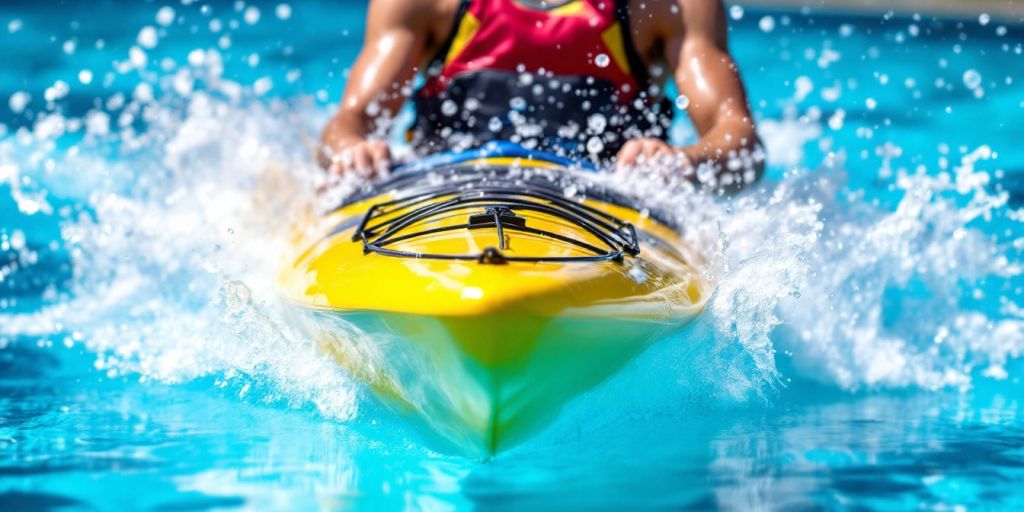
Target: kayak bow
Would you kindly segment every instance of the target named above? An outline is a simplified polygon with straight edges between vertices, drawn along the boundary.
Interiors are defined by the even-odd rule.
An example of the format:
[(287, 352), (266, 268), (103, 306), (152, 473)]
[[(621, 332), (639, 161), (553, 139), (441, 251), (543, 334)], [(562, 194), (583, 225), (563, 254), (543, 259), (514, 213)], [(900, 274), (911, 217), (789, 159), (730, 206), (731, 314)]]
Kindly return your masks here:
[(698, 257), (684, 242), (677, 230), (638, 209), (626, 198), (594, 184), (584, 173), (567, 169), (565, 161), (535, 153), (508, 156), (507, 152), (443, 159), (434, 167), (417, 166), (396, 172), (394, 179), (354, 196), (324, 217), (320, 230), (281, 275), (284, 294), (300, 308), (303, 325), (325, 351), (390, 404), (419, 418), (448, 440), (489, 453), (509, 447), (547, 425), (570, 399), (602, 382), (650, 344), (688, 323), (701, 312), (712, 286), (695, 269)]

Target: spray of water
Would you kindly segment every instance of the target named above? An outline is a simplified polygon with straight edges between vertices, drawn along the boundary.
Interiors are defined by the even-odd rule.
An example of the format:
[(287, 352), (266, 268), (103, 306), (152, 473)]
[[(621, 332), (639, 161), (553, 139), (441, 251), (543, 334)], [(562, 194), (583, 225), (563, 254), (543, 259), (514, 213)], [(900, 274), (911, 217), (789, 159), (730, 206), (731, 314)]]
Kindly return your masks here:
[(781, 308), (789, 328), (778, 344), (800, 356), (793, 359), (809, 376), (850, 389), (913, 386), (932, 389), (948, 386), (968, 386), (977, 372), (994, 379), (1007, 379), (1006, 362), (1024, 353), (1024, 320), (1013, 298), (1022, 271), (1019, 247), (997, 241), (990, 228), (1013, 221), (1014, 214), (1006, 209), (1008, 194), (992, 192), (989, 174), (978, 170), (979, 164), (993, 157), (990, 147), (983, 147), (964, 156), (953, 173), (899, 172), (892, 187), (901, 196), (894, 210), (882, 210), (857, 204), (857, 198), (823, 194), (827, 226), (809, 262), (814, 275), (801, 286), (803, 300)]
[[(145, 127), (135, 132), (129, 119), (121, 131), (87, 127), (81, 141), (65, 150), (54, 145), (64, 130), (39, 135), (41, 123), (71, 124), (54, 113), (34, 128), (2, 142), (3, 152), (27, 155), (9, 168), (13, 182), (39, 183), (35, 196), (16, 188), (12, 195), (23, 213), (42, 212), (46, 191), (79, 200), (78, 206), (62, 208), (60, 242), (68, 254), (73, 271), (67, 287), (49, 288), (47, 305), (37, 312), (4, 314), (0, 336), (55, 336), (69, 346), (82, 345), (95, 355), (95, 367), (111, 376), (136, 375), (142, 380), (181, 382), (207, 376), (245, 396), (254, 385), (269, 390), (258, 399), (313, 404), (331, 417), (346, 418), (355, 414), (354, 386), (336, 366), (320, 356), (310, 341), (293, 331), (281, 312), (274, 284), (277, 268), (298, 224), (315, 209), (314, 192), (319, 176), (303, 138), (316, 117), (303, 102), (257, 101), (252, 91), (220, 78), (209, 53), (204, 68), (187, 70), (200, 76), (202, 90), (179, 94), (174, 83), (165, 84), (159, 101), (149, 93), (126, 102), (120, 115), (140, 116)], [(30, 252), (21, 242), (17, 266), (31, 268)], [(113, 115), (97, 109), (89, 117)]]
[[(37, 116), (34, 124), (0, 140), (0, 177), (24, 216), (53, 214), (62, 218), (59, 239), (27, 241), (23, 230), (5, 230), (0, 242), (10, 261), (0, 261), (0, 278), (8, 280), (36, 266), (39, 253), (62, 246), (71, 265), (70, 282), (43, 291), (44, 308), (22, 313), (9, 298), (0, 303), (0, 339), (45, 335), (89, 350), (98, 370), (174, 383), (208, 376), (246, 396), (255, 384), (262, 390), (259, 399), (314, 405), (331, 418), (349, 418), (357, 412), (357, 385), (292, 327), (277, 298), (274, 278), (298, 226), (312, 226), (317, 208), (313, 199), (321, 178), (308, 147), (326, 113), (303, 98), (286, 101), (262, 98), (266, 86), (245, 86), (222, 78), (219, 55), (211, 49), (176, 71), (143, 80), (131, 99), (114, 95), (81, 119), (65, 119), (56, 108)], [(762, 123), (771, 164), (793, 170), (729, 199), (670, 177), (652, 165), (608, 180), (686, 225), (686, 238), (708, 256), (705, 271), (719, 286), (697, 327), (707, 350), (685, 356), (704, 360), (703, 365), (663, 364), (656, 370), (670, 375), (688, 372), (727, 399), (767, 398), (778, 383), (796, 375), (851, 390), (863, 388), (968, 386), (978, 377), (1007, 379), (1006, 363), (1024, 352), (1024, 310), (1019, 303), (1021, 238), (1013, 239), (1023, 215), (1008, 208), (1007, 198), (980, 167), (994, 153), (987, 147), (966, 155), (954, 172), (898, 171), (890, 181), (895, 207), (868, 204), (846, 185), (841, 157), (820, 170), (796, 169), (804, 143), (822, 136), (816, 121), (794, 116)], [(779, 375), (780, 350), (793, 364), (795, 375)], [(1011, 236), (993, 236), (993, 226), (1002, 226)]]

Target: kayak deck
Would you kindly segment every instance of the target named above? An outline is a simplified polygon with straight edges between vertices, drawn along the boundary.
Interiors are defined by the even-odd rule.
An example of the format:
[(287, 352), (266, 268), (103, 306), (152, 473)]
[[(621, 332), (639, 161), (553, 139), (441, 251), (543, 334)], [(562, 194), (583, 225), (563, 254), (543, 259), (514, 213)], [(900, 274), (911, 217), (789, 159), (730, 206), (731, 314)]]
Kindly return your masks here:
[(653, 342), (692, 320), (702, 310), (711, 286), (693, 267), (696, 256), (688, 250), (677, 232), (634, 209), (589, 197), (564, 203), (556, 196), (538, 199), (512, 186), (504, 173), (498, 182), (484, 174), (480, 184), (440, 193), (386, 191), (345, 206), (326, 217), (324, 231), (282, 274), (282, 290), (305, 311), (306, 330), (351, 373), (368, 384), (380, 397), (419, 418), (434, 431), (461, 446), (492, 453), (515, 444), (547, 424), (569, 400), (604, 380)]

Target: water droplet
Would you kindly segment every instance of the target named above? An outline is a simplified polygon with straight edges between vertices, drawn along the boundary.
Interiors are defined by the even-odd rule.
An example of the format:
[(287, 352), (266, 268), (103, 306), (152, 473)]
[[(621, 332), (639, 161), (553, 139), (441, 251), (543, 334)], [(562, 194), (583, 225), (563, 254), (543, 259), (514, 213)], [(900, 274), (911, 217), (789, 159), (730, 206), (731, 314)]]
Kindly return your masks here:
[(732, 5), (729, 10), (730, 17), (734, 20), (741, 20), (744, 14), (744, 10), (742, 6), (738, 5)]
[(588, 129), (593, 133), (598, 134), (603, 133), (607, 125), (607, 120), (605, 116), (598, 113), (599, 114), (594, 114), (588, 117)]
[(814, 89), (814, 85), (811, 79), (806, 76), (799, 76), (794, 83), (796, 89), (795, 100), (799, 102), (803, 101)]
[(175, 12), (173, 8), (169, 6), (164, 6), (158, 10), (155, 18), (157, 23), (162, 26), (168, 26), (172, 24), (175, 19)]
[(845, 119), (846, 114), (844, 110), (840, 108), (829, 118), (828, 123), (829, 128), (833, 130), (839, 130), (843, 127)]
[(491, 117), (488, 123), (488, 129), (492, 132), (496, 133), (502, 130), (503, 124), (501, 120), (497, 117)]
[(225, 283), (220, 290), (221, 297), (225, 305), (226, 312), (230, 314), (237, 314), (243, 312), (251, 303), (252, 298), (251, 291), (247, 285), (240, 281), (235, 280)]
[(26, 241), (25, 233), (20, 230), (13, 230), (10, 235), (9, 240), (10, 247), (16, 251), (23, 249), (25, 247)]
[(969, 69), (964, 73), (963, 77), (963, 81), (966, 87), (972, 90), (978, 88), (981, 84), (982, 78), (979, 72), (973, 69)]
[(61, 80), (57, 80), (53, 85), (44, 91), (44, 98), (49, 102), (56, 101), (65, 97), (69, 93), (70, 89), (69, 85), (65, 82)]
[(773, 31), (775, 27), (775, 21), (773, 17), (768, 14), (760, 19), (758, 26), (762, 32), (768, 33)]
[(129, 61), (133, 67), (140, 69), (144, 68), (148, 62), (148, 58), (145, 52), (140, 48), (136, 46), (132, 46), (129, 50)]
[(17, 91), (10, 96), (9, 101), (9, 106), (12, 112), (16, 114), (22, 113), (32, 98), (27, 92), (21, 91)]
[(589, 154), (595, 155), (601, 152), (604, 148), (604, 144), (599, 137), (594, 136), (587, 141), (586, 148)]
[(158, 44), (158, 35), (155, 28), (151, 26), (144, 26), (139, 32), (137, 36), (137, 41), (140, 46), (147, 49), (152, 49)]
[(525, 110), (526, 106), (526, 100), (521, 97), (512, 97), (509, 103), (510, 107), (514, 110), (519, 111)]
[(245, 11), (243, 16), (246, 23), (250, 25), (254, 25), (259, 22), (261, 16), (260, 11), (257, 7), (253, 6), (249, 6)]
[(85, 124), (87, 133), (94, 136), (102, 136), (109, 133), (110, 119), (109, 115), (107, 113), (100, 111), (93, 111), (86, 115), (86, 122)]
[(979, 16), (978, 20), (980, 25), (984, 26), (988, 25), (991, 20), (990, 14), (986, 13), (981, 13)]
[(442, 114), (449, 117), (455, 115), (458, 111), (458, 107), (456, 103), (450, 99), (443, 101), (441, 108)]
[(290, 18), (292, 14), (292, 9), (290, 5), (285, 3), (283, 3), (276, 6), (275, 14), (278, 18), (282, 20), (286, 20)]
[(141, 103), (147, 103), (152, 101), (154, 97), (152, 88), (148, 83), (143, 82), (136, 86), (133, 92), (133, 98), (137, 101)]
[(196, 49), (189, 52), (187, 56), (187, 60), (190, 65), (196, 67), (202, 66), (205, 62), (206, 58), (206, 54), (204, 50), (200, 49)]
[(595, 59), (595, 63), (598, 67), (603, 68), (607, 68), (610, 63), (610, 59), (608, 55), (604, 54), (598, 54)]
[(647, 281), (649, 275), (638, 265), (631, 268), (628, 272), (628, 274), (636, 283), (641, 284)]
[(680, 110), (685, 110), (689, 107), (690, 103), (689, 98), (685, 95), (680, 94), (675, 101), (675, 106)]
[(710, 184), (714, 183), (717, 173), (717, 172), (713, 165), (703, 164), (697, 167), (697, 176), (699, 183)]
[(268, 77), (261, 77), (254, 82), (253, 86), (253, 90), (256, 95), (260, 96), (264, 95), (271, 90), (273, 85), (272, 80)]

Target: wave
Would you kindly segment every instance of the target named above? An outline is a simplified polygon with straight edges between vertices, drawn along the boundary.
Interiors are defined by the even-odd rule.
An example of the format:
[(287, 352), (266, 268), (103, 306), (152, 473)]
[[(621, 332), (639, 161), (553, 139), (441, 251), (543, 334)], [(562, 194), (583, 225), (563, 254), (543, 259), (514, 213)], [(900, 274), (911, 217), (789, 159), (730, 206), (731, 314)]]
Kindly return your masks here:
[[(84, 347), (105, 374), (174, 383), (207, 377), (254, 400), (313, 405), (331, 418), (349, 419), (358, 413), (360, 387), (291, 327), (274, 290), (277, 268), (298, 226), (309, 225), (318, 208), (315, 191), (323, 179), (308, 149), (327, 113), (308, 98), (276, 99), (263, 96), (264, 90), (226, 80), (220, 74), (215, 50), (194, 65), (138, 86), (132, 98), (112, 96), (80, 119), (64, 118), (56, 109), (36, 117), (34, 124), (0, 139), (1, 179), (15, 208), (2, 228), (0, 270), (0, 346), (33, 337), (48, 337), (70, 347)], [(984, 168), (995, 152), (986, 146), (966, 154), (953, 169), (880, 170), (877, 190), (850, 186), (841, 152), (833, 152), (819, 169), (800, 168), (804, 145), (821, 142), (822, 131), (814, 119), (787, 117), (762, 123), (773, 171), (766, 180), (736, 197), (725, 197), (678, 182), (651, 165), (627, 177), (609, 176), (611, 183), (669, 213), (687, 229), (686, 237), (709, 257), (705, 272), (719, 284), (702, 321), (633, 362), (645, 370), (625, 371), (597, 393), (619, 393), (650, 381), (661, 387), (647, 405), (670, 403), (689, 392), (729, 403), (770, 400), (781, 386), (805, 380), (852, 391), (867, 389), (969, 387), (979, 380), (1019, 380), (1009, 365), (1024, 352), (1024, 309), (1021, 305), (1022, 212), (1010, 208), (1008, 195)]]

